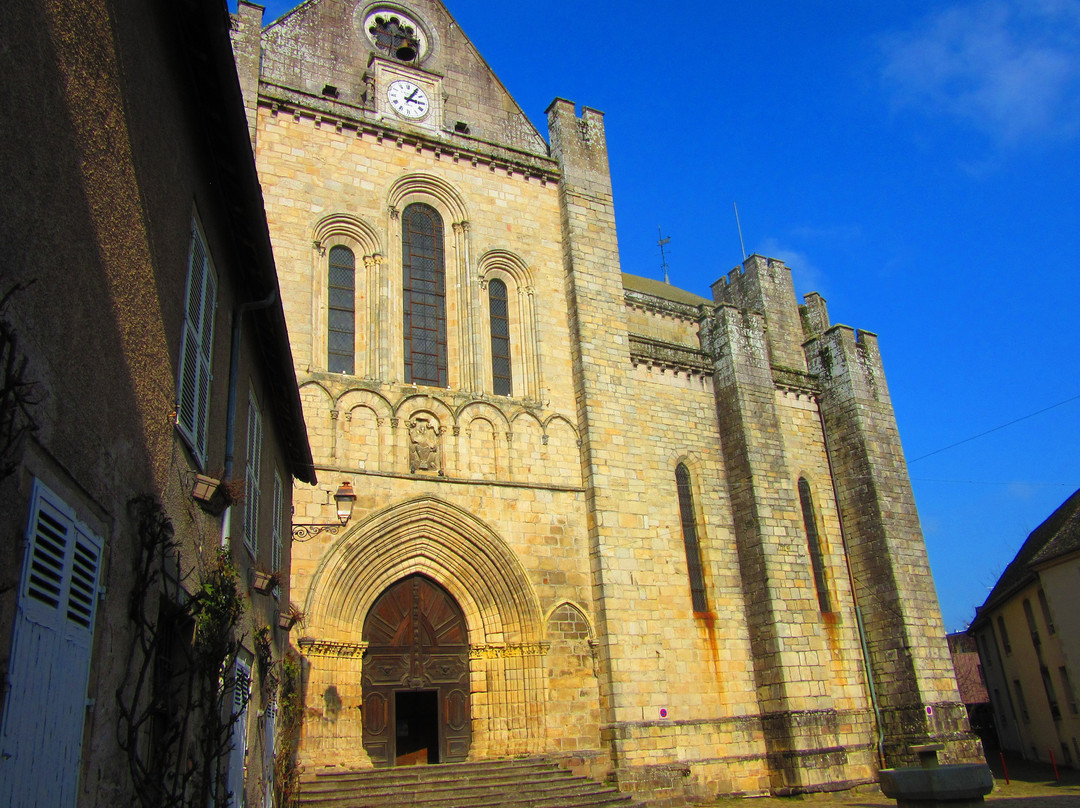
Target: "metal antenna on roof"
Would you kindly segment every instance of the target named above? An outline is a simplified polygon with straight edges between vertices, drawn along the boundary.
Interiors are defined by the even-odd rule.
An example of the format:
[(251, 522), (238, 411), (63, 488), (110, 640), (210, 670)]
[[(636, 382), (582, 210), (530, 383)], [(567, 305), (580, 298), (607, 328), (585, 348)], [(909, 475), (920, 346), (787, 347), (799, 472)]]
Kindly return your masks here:
[(661, 228), (658, 225), (658, 233), (660, 237), (658, 244), (660, 248), (662, 260), (662, 267), (664, 274), (664, 282), (669, 284), (669, 268), (666, 259), (664, 248), (670, 241), (670, 237), (663, 237)]
[(738, 232), (739, 232), (740, 244), (742, 251), (743, 261), (745, 261), (747, 256), (746, 257), (745, 247), (742, 234), (737, 207), (737, 203), (733, 202)]

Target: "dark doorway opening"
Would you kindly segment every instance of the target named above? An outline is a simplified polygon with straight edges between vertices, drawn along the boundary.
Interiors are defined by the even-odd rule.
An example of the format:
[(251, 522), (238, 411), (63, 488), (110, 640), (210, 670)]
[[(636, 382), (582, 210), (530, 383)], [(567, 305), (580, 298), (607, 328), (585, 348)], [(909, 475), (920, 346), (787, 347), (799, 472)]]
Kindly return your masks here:
[(439, 763), (439, 739), (438, 690), (427, 691), (399, 691), (395, 693), (396, 753), (395, 765), (419, 765)]

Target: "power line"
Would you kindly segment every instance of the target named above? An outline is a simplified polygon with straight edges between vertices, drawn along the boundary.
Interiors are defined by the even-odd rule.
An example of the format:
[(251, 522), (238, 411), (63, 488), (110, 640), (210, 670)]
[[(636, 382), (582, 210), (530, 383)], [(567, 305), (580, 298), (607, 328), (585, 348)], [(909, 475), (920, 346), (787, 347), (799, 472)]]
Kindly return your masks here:
[(1080, 398), (1080, 394), (1072, 397), (987, 430), (930, 452), (908, 461), (909, 465), (913, 463), (990, 434), (1076, 400)]
[(1058, 482), (1032, 482), (1019, 480), (1007, 481), (963, 480), (935, 479), (911, 477), (911, 482), (920, 482), (954, 484), (967, 484), (997, 486), (1017, 485), (1021, 486), (1044, 487), (1073, 487), (1076, 483)]

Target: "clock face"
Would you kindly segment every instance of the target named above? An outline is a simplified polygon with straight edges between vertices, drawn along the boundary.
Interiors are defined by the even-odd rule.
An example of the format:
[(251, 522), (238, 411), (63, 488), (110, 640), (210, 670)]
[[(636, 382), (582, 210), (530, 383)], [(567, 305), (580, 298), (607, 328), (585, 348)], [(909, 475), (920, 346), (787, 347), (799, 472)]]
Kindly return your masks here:
[(404, 80), (392, 81), (387, 90), (387, 98), (392, 108), (400, 115), (406, 118), (415, 119), (423, 118), (429, 112), (429, 100), (423, 89), (410, 81)]

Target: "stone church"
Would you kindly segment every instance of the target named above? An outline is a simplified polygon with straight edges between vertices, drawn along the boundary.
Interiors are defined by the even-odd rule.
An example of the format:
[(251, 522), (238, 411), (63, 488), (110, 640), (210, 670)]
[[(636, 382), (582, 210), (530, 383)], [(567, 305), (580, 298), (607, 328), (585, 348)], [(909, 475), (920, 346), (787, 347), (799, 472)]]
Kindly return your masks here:
[(547, 133), (538, 132), (440, 1), (309, 0), (264, 28), (261, 8), (241, 1), (232, 34), (319, 485), (294, 491), (296, 525), (324, 521), (339, 486), (348, 482), (358, 495), (352, 517), (342, 529), (294, 530), (289, 596), (306, 614), (291, 636), (305, 663), (306, 714), (300, 753), (304, 766), (372, 767), (546, 755), (645, 797), (835, 790), (874, 779), (878, 767), (910, 761), (909, 744), (942, 740), (952, 761), (978, 753), (957, 690), (875, 334), (830, 323), (824, 299), (814, 293), (797, 302), (788, 267), (756, 254), (713, 284), (708, 298), (620, 271), (603, 113), (557, 98), (547, 108)]

